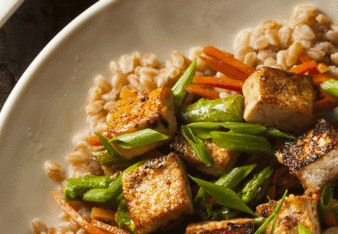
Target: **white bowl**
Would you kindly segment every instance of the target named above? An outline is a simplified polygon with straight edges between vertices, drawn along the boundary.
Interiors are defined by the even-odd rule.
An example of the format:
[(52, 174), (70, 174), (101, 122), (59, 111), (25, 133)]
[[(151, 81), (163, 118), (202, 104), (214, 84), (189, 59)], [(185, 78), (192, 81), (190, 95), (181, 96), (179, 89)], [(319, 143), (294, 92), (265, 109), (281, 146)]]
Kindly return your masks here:
[(0, 0), (0, 29), (10, 17), (19, 7), (24, 1), (25, 0)]
[[(295, 0), (282, 1), (272, 0), (209, 1), (175, 0), (167, 1), (141, 0), (115, 1), (101, 0), (83, 13), (60, 32), (45, 48), (32, 63), (20, 79), (3, 108), (0, 115), (0, 207), (1, 233), (30, 233), (30, 221), (35, 217), (40, 217), (51, 225), (55, 225), (55, 217), (60, 211), (53, 201), (51, 192), (55, 185), (44, 173), (43, 164), (45, 160), (51, 159), (65, 165), (64, 156), (73, 149), (71, 140), (74, 133), (86, 127), (84, 107), (88, 90), (93, 84), (93, 77), (98, 74), (108, 75), (109, 61), (118, 57), (122, 54), (137, 50), (143, 53), (156, 53), (161, 60), (169, 58), (172, 48), (186, 54), (189, 47), (212, 45), (232, 51), (233, 40), (236, 33), (243, 28), (256, 25), (264, 19), (285, 19), (289, 17), (294, 6), (303, 2)], [(337, 18), (338, 1), (322, 1), (312, 2), (331, 18)]]

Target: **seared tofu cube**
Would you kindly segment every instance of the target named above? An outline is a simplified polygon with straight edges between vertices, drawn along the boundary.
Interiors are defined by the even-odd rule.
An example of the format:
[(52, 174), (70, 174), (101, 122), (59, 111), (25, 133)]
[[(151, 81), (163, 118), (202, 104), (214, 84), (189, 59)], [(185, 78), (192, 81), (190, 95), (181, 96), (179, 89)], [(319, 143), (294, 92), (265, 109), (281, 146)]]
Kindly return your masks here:
[(326, 182), (337, 178), (338, 174), (338, 162), (337, 133), (332, 126), (323, 120), (321, 120), (317, 125), (294, 140), (286, 141), (276, 153), (276, 156), (280, 162), (288, 167), (291, 173), (297, 177), (305, 187), (309, 188), (313, 193), (317, 193), (322, 189)]
[(273, 127), (290, 132), (300, 132), (307, 129), (311, 123), (313, 111), (313, 105), (315, 96), (311, 78), (310, 76), (291, 73), (276, 69), (265, 67), (263, 67), (254, 72), (244, 83), (242, 88), (245, 101), (244, 119), (248, 122), (257, 123), (266, 126)]
[(154, 90), (149, 93), (141, 94), (138, 95), (133, 91), (126, 89), (122, 90), (119, 101), (117, 101), (115, 108), (107, 115), (107, 124), (110, 130), (109, 129), (108, 137), (116, 137), (127, 133), (131, 133), (143, 129), (150, 128), (168, 136), (169, 136), (169, 139), (164, 141), (160, 141), (130, 149), (125, 149), (119, 146), (113, 145), (116, 151), (127, 158), (131, 158), (142, 154), (146, 152), (170, 141), (177, 129), (177, 125), (174, 110), (174, 98), (171, 89), (165, 87)]
[(184, 166), (176, 154), (170, 153), (169, 155), (147, 161), (142, 165), (130, 172), (123, 174), (123, 191), (124, 197), (128, 204), (129, 212), (134, 223), (138, 233), (149, 233), (181, 219), (188, 214), (193, 213), (192, 197), (189, 183)]
[(240, 153), (236, 151), (221, 148), (216, 145), (210, 140), (203, 140), (206, 147), (212, 160), (212, 165), (209, 166), (203, 163), (197, 156), (195, 152), (187, 141), (182, 134), (180, 130), (179, 132), (174, 138), (170, 145), (171, 150), (175, 152), (182, 158), (188, 162), (189, 164), (205, 174), (216, 176), (220, 176), (224, 174), (227, 170), (233, 166), (236, 162)]
[[(281, 208), (277, 214), (277, 218), (274, 233), (298, 234), (298, 222), (304, 226), (313, 234), (320, 234), (321, 232), (320, 224), (317, 209), (317, 199), (312, 197), (304, 196), (297, 196), (291, 195), (285, 198), (284, 202)], [(261, 216), (267, 218), (273, 213), (273, 209), (270, 203), (266, 203), (258, 206), (256, 210), (256, 215)], [(272, 221), (268, 226), (263, 232), (263, 234), (270, 234), (272, 226)], [(279, 201), (272, 201), (275, 208), (279, 205)]]
[(208, 221), (199, 223), (195, 223), (189, 224), (186, 230), (186, 234), (218, 234), (222, 233), (231, 234), (253, 234), (254, 232), (254, 226), (253, 219), (245, 218), (240, 218), (236, 219), (219, 221)]

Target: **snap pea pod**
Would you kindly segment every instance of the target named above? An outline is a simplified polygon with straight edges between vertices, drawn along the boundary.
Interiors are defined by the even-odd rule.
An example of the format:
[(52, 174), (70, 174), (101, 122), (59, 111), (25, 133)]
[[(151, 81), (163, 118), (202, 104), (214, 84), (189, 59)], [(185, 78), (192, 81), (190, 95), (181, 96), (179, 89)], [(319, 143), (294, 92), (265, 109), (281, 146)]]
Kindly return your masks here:
[[(264, 195), (266, 192), (270, 183), (272, 180), (274, 172), (274, 166), (270, 165), (262, 170), (262, 171), (254, 175), (252, 179), (245, 183), (238, 193), (242, 200), (250, 207), (254, 206)], [(232, 209), (228, 207), (223, 207), (214, 211), (210, 219), (217, 220), (225, 220), (233, 218), (238, 216), (241, 212), (237, 210)]]
[(136, 163), (136, 162), (141, 160), (140, 157), (135, 157), (131, 159), (127, 159), (123, 157), (118, 157), (114, 156), (104, 149), (98, 151), (93, 153), (97, 160), (100, 164), (108, 167), (115, 166), (127, 166)]
[(200, 100), (193, 104), (185, 106), (180, 106), (179, 111), (183, 119), (186, 123), (201, 122), (239, 122), (243, 121), (244, 101), (244, 97), (241, 95), (236, 95), (236, 96), (225, 98), (213, 100), (200, 99)]
[(114, 203), (114, 202), (118, 196), (118, 195), (122, 193), (122, 174), (121, 174), (112, 182), (111, 182), (107, 188), (94, 188), (89, 190), (85, 193), (84, 194), (82, 199), (85, 201), (90, 202), (110, 203), (110, 204)]
[(127, 203), (124, 199), (121, 199), (119, 203), (115, 218), (115, 220), (119, 227), (120, 228), (128, 230), (133, 234), (137, 234), (137, 233), (133, 220), (132, 220), (128, 210)]
[(67, 179), (67, 182), (65, 188), (65, 199), (66, 201), (71, 200), (81, 200), (84, 193), (91, 189), (96, 188), (107, 188), (109, 185), (114, 179), (109, 176), (101, 176), (87, 175), (81, 178), (71, 178)]
[(324, 91), (329, 93), (337, 97), (338, 97), (338, 81), (334, 79), (330, 79), (320, 84), (321, 89), (325, 90)]

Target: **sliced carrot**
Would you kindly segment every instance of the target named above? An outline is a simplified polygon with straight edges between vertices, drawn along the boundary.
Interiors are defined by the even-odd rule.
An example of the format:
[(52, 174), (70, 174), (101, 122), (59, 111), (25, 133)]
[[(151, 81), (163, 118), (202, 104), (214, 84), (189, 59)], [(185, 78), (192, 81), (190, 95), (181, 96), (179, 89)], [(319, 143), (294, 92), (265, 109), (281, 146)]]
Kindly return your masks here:
[(59, 205), (64, 212), (68, 215), (85, 230), (89, 233), (92, 234), (106, 234), (106, 233), (95, 227), (91, 224), (74, 209), (70, 204), (66, 202), (58, 192), (54, 191), (53, 192), (53, 196), (58, 205)]
[(210, 66), (216, 70), (219, 71), (227, 76), (231, 78), (240, 80), (244, 80), (248, 78), (248, 75), (242, 73), (236, 69), (227, 64), (221, 62), (214, 59), (201, 56), (199, 57), (204, 61)]
[(328, 71), (329, 71), (329, 67), (322, 63), (320, 63), (317, 65), (317, 69), (320, 73), (324, 73)]
[(295, 67), (294, 67), (287, 72), (290, 72), (298, 74), (303, 74), (308, 73), (308, 75), (312, 75), (316, 73), (318, 71), (317, 68), (317, 63), (315, 61), (311, 61), (309, 62), (303, 63)]
[(329, 98), (325, 98), (316, 102), (315, 102), (313, 107), (314, 109), (314, 116), (319, 116), (332, 110), (338, 106), (338, 102), (336, 102), (332, 100)]
[(243, 80), (239, 80), (228, 78), (216, 77), (198, 76), (194, 76), (194, 78), (193, 82), (197, 84), (205, 85), (215, 87), (223, 88), (240, 92), (242, 92), (242, 87), (244, 82)]
[(310, 57), (306, 54), (304, 53), (305, 54), (301, 54), (299, 58), (302, 63), (306, 63), (311, 61)]
[(208, 46), (204, 48), (203, 53), (206, 55), (224, 63), (236, 69), (247, 76), (250, 76), (255, 70), (255, 69), (230, 56), (229, 55), (229, 54), (222, 51), (212, 46)]
[(218, 92), (210, 88), (204, 87), (206, 86), (191, 83), (185, 86), (184, 87), (184, 88), (187, 92), (196, 94), (209, 99), (219, 99), (220, 97)]
[(92, 219), (90, 223), (92, 225), (100, 229), (106, 233), (117, 234), (129, 234), (129, 232), (123, 229), (107, 224), (95, 219)]
[(90, 146), (102, 146), (102, 144), (98, 138), (96, 137), (98, 136), (92, 136), (88, 138), (87, 141)]
[(313, 75), (312, 76), (312, 81), (314, 85), (319, 85), (324, 82), (332, 78), (334, 78), (333, 76), (328, 74), (317, 73)]

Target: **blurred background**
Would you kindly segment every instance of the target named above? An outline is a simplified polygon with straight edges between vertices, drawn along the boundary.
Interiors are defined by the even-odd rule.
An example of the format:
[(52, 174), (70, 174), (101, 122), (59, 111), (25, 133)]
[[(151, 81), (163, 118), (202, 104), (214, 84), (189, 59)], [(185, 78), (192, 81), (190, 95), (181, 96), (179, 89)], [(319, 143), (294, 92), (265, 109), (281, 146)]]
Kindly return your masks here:
[(62, 0), (51, 1), (47, 0), (25, 0), (22, 4), (3, 26), (0, 29), (0, 111), (8, 96), (13, 88), (29, 65), (50, 40), (70, 22), (89, 7), (94, 4), (98, 0), (84, 0), (80, 1)]

